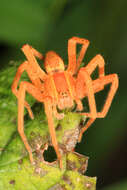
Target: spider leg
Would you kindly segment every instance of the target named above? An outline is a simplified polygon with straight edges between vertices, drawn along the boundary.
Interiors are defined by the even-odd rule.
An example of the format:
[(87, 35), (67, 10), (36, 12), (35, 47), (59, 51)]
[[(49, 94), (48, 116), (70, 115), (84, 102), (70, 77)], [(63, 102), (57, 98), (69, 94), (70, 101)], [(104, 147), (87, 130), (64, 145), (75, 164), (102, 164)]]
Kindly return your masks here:
[(31, 148), (28, 142), (24, 132), (24, 113), (25, 99), (25, 95), (26, 91), (29, 93), (39, 101), (41, 102), (44, 101), (44, 98), (42, 93), (32, 84), (28, 82), (21, 82), (19, 89), (18, 96), (18, 131), (22, 139), (27, 150), (28, 151), (31, 163), (33, 163), (33, 159), (32, 152)]
[[(96, 115), (97, 118), (104, 118), (106, 115), (109, 109), (112, 102), (114, 96), (117, 90), (118, 86), (118, 78), (117, 74), (113, 74), (105, 76), (100, 79), (98, 79), (93, 82), (94, 92), (97, 93), (99, 91), (104, 89), (104, 86), (111, 83), (111, 86), (106, 100), (102, 110), (101, 112), (97, 112)], [(90, 126), (95, 120), (95, 118), (90, 118), (86, 124), (82, 129), (79, 136), (79, 141), (80, 143), (83, 134)], [(81, 113), (81, 115), (86, 115), (86, 113)]]
[(117, 90), (119, 84), (118, 75), (116, 74), (112, 74), (105, 76), (100, 79), (100, 81), (95, 81), (95, 85), (94, 89), (96, 87), (95, 92), (99, 91), (97, 90), (99, 89), (95, 86), (98, 86), (99, 84), (102, 88), (106, 85), (111, 83), (111, 86), (106, 100), (101, 112), (98, 112), (97, 115), (98, 118), (102, 118), (105, 117), (109, 109), (114, 96)]
[[(96, 114), (97, 110), (96, 112), (96, 105), (94, 93), (93, 84), (92, 80), (90, 76), (86, 70), (85, 68), (81, 68), (78, 75), (76, 83), (76, 89), (77, 97), (81, 98), (80, 99), (85, 97), (81, 97), (82, 94), (80, 94), (80, 90), (79, 85), (80, 87), (80, 82), (84, 81), (83, 82), (83, 83), (81, 83), (83, 87), (81, 88), (84, 90), (83, 88), (85, 87), (85, 96), (89, 97), (88, 98), (88, 102), (90, 107), (90, 113), (86, 113), (84, 114), (88, 117), (92, 117), (94, 118)], [(84, 85), (82, 84), (84, 83)]]
[(36, 49), (30, 48), (32, 47), (27, 44), (23, 46), (22, 49), (22, 50), (27, 58), (29, 63), (31, 66), (32, 69), (33, 67), (33, 70), (36, 74), (37, 77), (41, 78), (42, 81), (44, 81), (47, 75), (46, 74), (40, 67), (37, 62), (35, 58), (35, 56), (39, 57), (40, 58), (41, 57), (40, 53), (35, 50)]
[(85, 66), (86, 69), (90, 76), (92, 73), (96, 68), (98, 65), (99, 71), (99, 77), (103, 77), (105, 74), (104, 68), (105, 64), (104, 60), (102, 56), (98, 54), (99, 55), (97, 55), (88, 63), (89, 64)]
[[(85, 39), (77, 37), (72, 37), (72, 38), (68, 40), (68, 60), (69, 58), (68, 62), (69, 62), (68, 66), (67, 71), (71, 72), (72, 75), (76, 73), (78, 70), (82, 61), (84, 56), (89, 44), (89, 41)], [(81, 49), (78, 57), (76, 61), (76, 45), (78, 44), (82, 44), (82, 48)]]
[(81, 129), (78, 140), (78, 142), (80, 142), (82, 138), (83, 133), (90, 127), (95, 120), (97, 118), (90, 118), (87, 122), (85, 126)]
[[(118, 78), (117, 74), (113, 74), (107, 75), (105, 77), (104, 68), (105, 63), (103, 57), (100, 55), (96, 55), (89, 63), (87, 66), (81, 69), (85, 70), (88, 74), (89, 75), (91, 75), (93, 71), (94, 71), (97, 66), (99, 67), (99, 78), (93, 81), (92, 82), (93, 89), (94, 93), (96, 93), (104, 89), (104, 86), (110, 83), (111, 83), (111, 87), (107, 97), (107, 99), (101, 112), (99, 113), (97, 113), (97, 117), (105, 117), (106, 113), (107, 113), (110, 106), (113, 98), (115, 94), (118, 87)], [(77, 84), (78, 93), (79, 95), (79, 91), (81, 91), (80, 98), (82, 98), (87, 95), (87, 91), (86, 86), (83, 85), (83, 80), (81, 80), (81, 76), (80, 73), (77, 80)], [(78, 88), (79, 86), (79, 90)]]
[(48, 124), (51, 137), (52, 143), (56, 152), (57, 156), (58, 159), (60, 164), (60, 168), (62, 169), (63, 165), (62, 167), (62, 162), (61, 155), (59, 151), (58, 143), (57, 142), (56, 135), (55, 131), (53, 118), (52, 107), (51, 102), (48, 100), (44, 102), (45, 110), (45, 112), (47, 116)]
[[(77, 87), (80, 87), (77, 85), (80, 85), (80, 81), (84, 81), (85, 85), (85, 90), (87, 98), (88, 96), (88, 101), (90, 109), (90, 110), (89, 114), (88, 112), (84, 113), (81, 113), (81, 115), (85, 115), (85, 116), (90, 118), (87, 122), (85, 126), (82, 129), (80, 133), (78, 141), (80, 142), (80, 141), (82, 137), (82, 135), (87, 128), (94, 122), (97, 116), (96, 104), (95, 99), (93, 86), (91, 77), (90, 76), (86, 70), (85, 68), (81, 68), (78, 75), (76, 83)], [(78, 96), (79, 90), (79, 88), (75, 89), (78, 90), (77, 93), (77, 97), (79, 96), (80, 99), (80, 93)]]
[(44, 58), (44, 56), (39, 52), (31, 46), (28, 47), (30, 47), (32, 52), (34, 56), (41, 60), (45, 59)]
[[(99, 78), (103, 77), (104, 76), (105, 76), (104, 66), (105, 64), (103, 57), (100, 55), (96, 55), (88, 64), (88, 65), (80, 69), (86, 70), (85, 71), (89, 74), (87, 75), (91, 75), (96, 68), (97, 66), (99, 69)], [(79, 74), (77, 78), (78, 78), (76, 82), (76, 88), (78, 96), (81, 98), (85, 97), (87, 95), (86, 91), (87, 92), (85, 88), (87, 88), (83, 85), (86, 84), (83, 82), (85, 81), (80, 79), (81, 75)], [(103, 87), (102, 85), (100, 90), (104, 88), (104, 85)], [(98, 86), (99, 88), (100, 86), (100, 85)], [(94, 89), (94, 84), (93, 87)], [(97, 85), (97, 83), (95, 84)]]
[[(20, 80), (21, 75), (27, 68), (28, 62), (26, 61), (24, 62), (20, 65), (18, 69), (15, 77), (13, 83), (11, 87), (12, 88), (12, 92), (14, 93), (17, 98), (18, 98), (18, 90), (17, 89), (19, 80)], [(34, 117), (31, 109), (28, 103), (25, 101), (25, 107), (27, 108), (30, 118), (33, 119)]]
[[(94, 100), (93, 102), (94, 106), (91, 105), (90, 104), (91, 100), (90, 100), (92, 96), (96, 93), (104, 89), (104, 86), (110, 83), (111, 83), (111, 87), (107, 97), (107, 99), (101, 112), (94, 112), (93, 116), (89, 113), (81, 113), (81, 115), (85, 115), (90, 118), (86, 124), (82, 129), (79, 138), (79, 142), (81, 139), (82, 135), (94, 121), (97, 118), (101, 117), (105, 117), (105, 116), (107, 113), (111, 104), (113, 98), (115, 94), (118, 87), (118, 77), (116, 74), (106, 75), (105, 77), (104, 68), (104, 60), (102, 56), (100, 55), (98, 55), (94, 57), (86, 67), (80, 69), (77, 79), (76, 84), (76, 88), (78, 96), (80, 99), (86, 96), (88, 96), (88, 99), (90, 107), (90, 111), (92, 109), (96, 110), (95, 109), (96, 104)], [(92, 87), (91, 85), (90, 88), (93, 88), (93, 95), (89, 97), (88, 93), (89, 94), (88, 88), (89, 90), (89, 85), (87, 84), (88, 79), (85, 79), (83, 76), (83, 71), (85, 76), (87, 71), (88, 76), (90, 77), (90, 76), (97, 66), (99, 67), (99, 78), (93, 81), (91, 80)]]

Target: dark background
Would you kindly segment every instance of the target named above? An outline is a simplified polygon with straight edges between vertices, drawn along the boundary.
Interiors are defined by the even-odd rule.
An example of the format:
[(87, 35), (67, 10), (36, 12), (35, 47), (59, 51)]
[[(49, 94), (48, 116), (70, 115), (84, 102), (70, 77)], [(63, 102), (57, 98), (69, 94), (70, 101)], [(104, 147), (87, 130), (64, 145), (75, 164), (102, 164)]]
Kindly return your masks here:
[[(127, 140), (127, 94), (127, 45), (127, 1), (125, 0), (117, 1), (119, 0), (108, 0), (104, 1), (100, 0), (53, 0), (37, 0), (39, 1), (31, 0), (27, 1), (23, 0), (15, 0), (11, 1), (7, 0), (0, 0), (0, 71), (8, 66), (9, 61), (14, 60), (23, 60), (24, 56), (20, 49), (24, 43), (30, 44), (44, 54), (49, 50), (53, 50), (60, 54), (67, 64), (67, 40), (73, 36), (76, 36), (88, 39), (90, 44), (84, 60), (86, 64), (87, 62), (98, 53), (102, 54), (106, 63), (105, 67), (106, 69), (106, 73), (117, 73), (119, 77), (119, 88), (106, 118), (102, 119), (97, 119), (90, 129), (85, 134), (81, 144), (77, 146), (78, 151), (90, 157), (87, 175), (92, 176), (98, 176), (98, 189), (109, 189), (105, 187), (112, 184), (111, 189), (116, 189), (114, 185), (118, 183), (117, 187), (118, 190), (127, 189)], [(99, 107), (102, 107), (106, 94), (110, 88), (106, 88), (105, 92), (99, 94), (96, 98)]]

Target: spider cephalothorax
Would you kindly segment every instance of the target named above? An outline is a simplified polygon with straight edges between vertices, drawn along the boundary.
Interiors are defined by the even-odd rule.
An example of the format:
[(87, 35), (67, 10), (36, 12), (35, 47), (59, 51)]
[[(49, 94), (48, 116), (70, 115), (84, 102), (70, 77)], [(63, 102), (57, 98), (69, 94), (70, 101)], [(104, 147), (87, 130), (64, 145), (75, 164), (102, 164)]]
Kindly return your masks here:
[[(64, 68), (64, 63), (60, 56), (54, 52), (50, 51), (44, 56), (32, 47), (28, 45), (23, 45), (22, 50), (27, 58), (27, 61), (23, 62), (19, 67), (12, 85), (12, 90), (18, 99), (18, 130), (24, 143), (27, 150), (28, 150), (31, 162), (33, 162), (32, 150), (30, 146), (24, 133), (23, 115), (24, 111), (24, 105), (28, 111), (31, 118), (33, 119), (33, 115), (29, 105), (25, 100), (25, 93), (27, 92), (31, 94), (37, 101), (44, 103), (45, 112), (47, 117), (49, 129), (53, 145), (55, 149), (58, 159), (60, 163), (60, 168), (62, 168), (62, 161), (56, 137), (53, 120), (53, 115), (58, 119), (62, 119), (64, 116), (64, 114), (58, 112), (57, 108), (61, 109), (69, 108), (73, 107), (75, 101), (78, 111), (83, 111), (83, 106), (81, 100), (86, 97), (88, 98), (89, 108), (90, 112), (80, 113), (78, 114), (85, 115), (88, 119), (88, 120), (84, 127), (81, 130), (79, 137), (79, 142), (80, 142), (82, 135), (95, 120), (96, 118), (100, 118), (105, 117), (108, 111), (114, 96), (118, 87), (118, 78), (117, 74), (105, 75), (104, 66), (105, 65), (103, 57), (101, 55), (97, 55), (84, 67), (80, 68), (82, 61), (86, 51), (89, 44), (89, 41), (85, 39), (76, 37), (72, 37), (72, 38), (68, 40), (68, 66), (66, 70)], [(101, 112), (97, 112), (95, 97), (95, 93), (96, 93), (104, 89), (104, 86), (111, 83), (111, 85), (106, 101)], [(32, 83), (24, 81), (20, 83), (19, 89), (17, 89), (19, 80), (23, 71), (26, 71)], [(45, 66), (46, 72), (41, 69), (36, 60), (35, 57), (43, 60)], [(96, 68), (98, 66), (99, 76), (96, 80), (92, 80), (91, 75)], [(76, 54), (76, 48), (77, 44), (81, 44), (82, 46), (78, 56), (78, 58)]]
[(45, 68), (48, 74), (52, 74), (56, 72), (64, 71), (64, 63), (61, 57), (53, 51), (49, 51), (46, 55), (44, 61)]

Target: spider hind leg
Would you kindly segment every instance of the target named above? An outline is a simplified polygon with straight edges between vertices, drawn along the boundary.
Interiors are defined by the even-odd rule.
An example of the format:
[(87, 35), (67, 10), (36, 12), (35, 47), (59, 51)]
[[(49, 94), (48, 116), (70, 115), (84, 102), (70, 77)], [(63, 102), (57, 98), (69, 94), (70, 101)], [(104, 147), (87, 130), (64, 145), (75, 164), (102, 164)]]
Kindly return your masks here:
[[(88, 113), (81, 113), (81, 115), (85, 115), (86, 117), (90, 118), (80, 132), (79, 141), (80, 142), (82, 135), (91, 125), (95, 120), (97, 118), (101, 118), (105, 117), (109, 109), (112, 102), (114, 96), (118, 87), (118, 78), (117, 74), (113, 74), (107, 75), (105, 77), (104, 70), (104, 61), (101, 55), (98, 55), (94, 57), (86, 67), (80, 69), (77, 79), (76, 84), (76, 88), (77, 96), (80, 98), (88, 97), (88, 100), (90, 108), (90, 112)], [(104, 86), (110, 84), (111, 82), (111, 86), (106, 100), (102, 110), (101, 112), (97, 112), (95, 99), (94, 94), (104, 89)], [(90, 76), (94, 70), (98, 65), (99, 69), (99, 78), (93, 81), (92, 80)]]

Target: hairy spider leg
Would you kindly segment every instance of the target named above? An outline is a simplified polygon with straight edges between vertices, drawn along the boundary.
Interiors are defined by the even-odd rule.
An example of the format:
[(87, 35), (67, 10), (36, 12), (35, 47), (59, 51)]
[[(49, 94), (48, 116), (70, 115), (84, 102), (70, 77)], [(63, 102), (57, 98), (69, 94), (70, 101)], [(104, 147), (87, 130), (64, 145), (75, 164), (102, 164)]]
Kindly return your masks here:
[(51, 137), (52, 143), (57, 155), (58, 160), (59, 160), (60, 167), (62, 170), (63, 165), (62, 167), (62, 162), (61, 155), (59, 151), (58, 143), (57, 142), (55, 130), (54, 125), (53, 117), (52, 108), (52, 104), (49, 102), (52, 100), (47, 100), (49, 99), (45, 100), (44, 104), (45, 108), (45, 112), (48, 120), (48, 125)]
[(105, 62), (103, 58), (100, 54), (96, 55), (88, 64), (88, 65), (85, 66), (85, 68), (89, 74), (90, 76), (96, 68), (97, 66), (98, 68), (99, 78), (103, 77), (105, 74), (104, 65), (105, 67)]
[[(89, 44), (89, 41), (85, 39), (77, 37), (72, 37), (72, 38), (68, 40), (68, 62), (69, 62), (67, 70), (68, 71), (73, 75), (76, 74), (76, 73), (78, 70), (85, 54)], [(82, 47), (79, 54), (78, 59), (76, 53), (76, 48), (77, 44), (82, 44)]]
[[(80, 69), (83, 72), (84, 69), (88, 74), (90, 76), (96, 68), (97, 67), (98, 67), (99, 77), (100, 78), (104, 76), (105, 74), (104, 67), (105, 63), (103, 57), (100, 55), (96, 55), (86, 66)], [(84, 88), (85, 81), (83, 80), (81, 80), (80, 75), (84, 75), (82, 74), (78, 74), (76, 83), (76, 87), (77, 93), (81, 100), (85, 95), (86, 97), (86, 92), (87, 92)]]
[[(86, 129), (94, 122), (97, 116), (96, 104), (95, 99), (93, 86), (91, 77), (90, 76), (85, 69), (86, 68), (81, 68), (78, 75), (77, 80), (77, 84), (76, 82), (77, 88), (79, 84), (80, 86), (80, 81), (84, 81), (85, 85), (85, 90), (87, 98), (88, 96), (88, 101), (90, 110), (89, 114), (88, 112), (86, 113), (81, 113), (79, 114), (84, 115), (89, 118), (86, 124), (81, 130), (79, 137), (78, 142), (80, 142), (83, 134)], [(79, 88), (75, 90), (77, 90), (77, 94), (79, 91), (78, 91), (79, 89)], [(77, 95), (78, 97), (78, 93)], [(81, 96), (80, 97), (81, 99)]]
[[(89, 120), (84, 127), (83, 127), (79, 136), (79, 141), (80, 143), (83, 134), (91, 125), (95, 120), (97, 118), (104, 118), (106, 115), (109, 109), (114, 96), (117, 90), (118, 86), (118, 78), (117, 74), (113, 74), (105, 76), (100, 79), (96, 79), (93, 83), (94, 91), (95, 93), (99, 92), (99, 91), (104, 89), (104, 86), (110, 83), (111, 83), (110, 91), (109, 92), (106, 100), (102, 110), (101, 112), (97, 112), (96, 114), (96, 118), (90, 118)], [(86, 115), (85, 113), (81, 113), (81, 115)]]
[(33, 163), (33, 159), (32, 152), (31, 148), (24, 133), (24, 112), (25, 100), (25, 96), (26, 92), (30, 93), (32, 96), (40, 102), (43, 102), (45, 98), (45, 96), (41, 93), (39, 89), (32, 84), (28, 82), (24, 82), (26, 81), (22, 82), (21, 82), (19, 87), (18, 98), (18, 131), (22, 139), (27, 150), (28, 151), (31, 163)]
[(84, 83), (85, 87), (85, 89), (84, 87), (86, 94), (84, 95), (88, 97), (88, 101), (90, 109), (90, 112), (89, 113), (85, 113), (85, 114), (87, 117), (91, 117), (94, 118), (94, 115), (95, 117), (97, 111), (96, 109), (96, 105), (94, 92), (92, 79), (91, 78), (87, 71), (86, 72), (85, 68), (81, 68), (83, 69), (80, 69), (77, 80), (77, 82), (76, 86), (78, 83), (79, 77), (81, 81), (83, 80), (85, 84)]
[(36, 52), (38, 51), (32, 48), (27, 44), (23, 46), (22, 49), (23, 52), (28, 60), (28, 61), (33, 69), (33, 73), (37, 73), (36, 74), (35, 76), (39, 78), (43, 81), (44, 81), (47, 75), (46, 74), (40, 67), (35, 58), (36, 55), (38, 58), (43, 57), (39, 52)]
[[(89, 77), (96, 68), (98, 65), (99, 71), (99, 78), (100, 78), (105, 75), (104, 68), (105, 63), (103, 57), (100, 55), (96, 55), (89, 63), (84, 69), (84, 70), (88, 72)], [(89, 94), (88, 98), (89, 103), (90, 107), (90, 112), (92, 108), (94, 110), (94, 114), (92, 115), (88, 115), (84, 113), (84, 115), (87, 115), (87, 117), (91, 117), (90, 118), (86, 124), (82, 129), (79, 136), (79, 141), (80, 143), (83, 134), (91, 125), (95, 120), (97, 116), (97, 114), (95, 110), (96, 110), (95, 108), (96, 102), (94, 101), (90, 101), (89, 99), (91, 99), (91, 95)], [(89, 88), (89, 84), (86, 84), (84, 89), (84, 80), (86, 83), (87, 79), (82, 80), (80, 75), (82, 74), (79, 74), (77, 79), (77, 83), (78, 95), (79, 95), (81, 99), (82, 98), (88, 95), (86, 94), (88, 93), (86, 93)], [(98, 91), (103, 90), (104, 86), (99, 87), (101, 86), (99, 84), (98, 88), (93, 88), (94, 87), (92, 80), (91, 83), (92, 81), (91, 85), (92, 83), (91, 89), (92, 87), (93, 89), (93, 93), (98, 90)], [(83, 73), (86, 75), (85, 73), (87, 72)], [(92, 98), (93, 100), (93, 95)], [(93, 106), (92, 104), (93, 102)], [(90, 103), (91, 102), (91, 105)]]
[[(104, 86), (110, 83), (111, 83), (111, 86), (105, 103), (101, 112), (100, 113), (96, 112), (92, 116), (89, 114), (85, 113), (81, 113), (81, 115), (85, 115), (90, 118), (84, 127), (83, 127), (79, 136), (79, 142), (81, 141), (82, 135), (90, 126), (95, 120), (98, 117), (105, 117), (105, 116), (107, 113), (111, 104), (113, 98), (115, 94), (118, 87), (118, 78), (117, 74), (105, 75), (104, 70), (104, 60), (102, 56), (100, 55), (96, 55), (85, 68), (83, 68), (85, 71), (84, 76), (87, 71), (88, 75), (91, 75), (93, 71), (94, 71), (97, 66), (99, 67), (99, 78), (93, 81), (92, 80), (92, 84), (93, 92), (96, 93), (104, 89)], [(85, 77), (83, 80), (83, 74), (84, 73), (80, 74), (79, 73), (77, 80), (77, 84), (76, 82), (78, 92), (82, 92), (80, 94), (80, 98), (86, 97), (88, 93), (87, 90), (88, 89), (87, 84), (85, 86), (83, 90), (83, 81), (84, 80), (86, 84)], [(92, 97), (90, 96), (89, 96), (88, 99)], [(93, 109), (92, 106), (91, 108)]]
[[(37, 99), (36, 94), (33, 94), (32, 94), (35, 87), (36, 88), (38, 89), (40, 87), (41, 90), (43, 87), (43, 83), (40, 82), (40, 78), (43, 82), (44, 81), (47, 75), (45, 73), (40, 67), (37, 62), (34, 56), (36, 56), (39, 58), (41, 57), (35, 49), (31, 48), (32, 47), (28, 45), (24, 45), (22, 48), (22, 49), (28, 60), (26, 67), (23, 70), (23, 71), (26, 70), (33, 84), (30, 84), (32, 88), (31, 89), (25, 88), (30, 86), (20, 84), (21, 87), (19, 88), (21, 95), (18, 97), (19, 101), (20, 108), (22, 104), (20, 100), (21, 98), (22, 102), (25, 97), (26, 96), (21, 94), (23, 93), (21, 91), (25, 90), (24, 89), (33, 95), (33, 96), (35, 95), (36, 100)], [(22, 112), (19, 111), (18, 116), (19, 114), (18, 125), (19, 132), (22, 138), (27, 150), (28, 150), (30, 157), (31, 163), (32, 161), (32, 155), (31, 148), (28, 143), (24, 133), (23, 130), (24, 125), (23, 120), (23, 116)], [(49, 122), (49, 127), (51, 137), (52, 141), (54, 147), (58, 158), (60, 162), (60, 166), (62, 169), (62, 165), (61, 156), (59, 152), (58, 146), (56, 138), (54, 126), (52, 122)], [(18, 73), (14, 80), (15, 85), (13, 86), (17, 86), (18, 85), (18, 81), (21, 75), (21, 73), (19, 77)], [(54, 108), (53, 110), (54, 114), (61, 119), (60, 116), (63, 117), (63, 115), (57, 114), (56, 110)], [(42, 95), (40, 90), (40, 96), (39, 94), (38, 98), (40, 97), (41, 99)], [(48, 121), (49, 121), (49, 117), (47, 114)], [(50, 108), (50, 112), (52, 111)], [(50, 119), (51, 120), (52, 120), (51, 116)], [(16, 87), (15, 88), (16, 90)], [(25, 95), (25, 92), (24, 93)], [(25, 106), (25, 103), (24, 104)]]
[[(29, 77), (34, 85), (41, 89), (41, 91), (45, 90), (43, 88), (43, 84), (38, 77), (39, 76), (35, 73), (37, 72), (33, 70), (33, 68), (28, 61), (26, 61), (24, 62), (20, 65), (18, 69), (15, 77), (11, 88), (12, 88), (12, 92), (14, 93), (17, 98), (18, 98), (18, 84), (21, 76), (24, 71), (26, 71)], [(27, 108), (30, 118), (33, 119), (34, 117), (31, 109), (28, 103), (25, 100), (25, 107)]]
[[(18, 91), (17, 86), (18, 88), (18, 83), (23, 72), (27, 69), (28, 65), (28, 62), (26, 61), (24, 62), (20, 65), (18, 69), (15, 77), (13, 81), (13, 83), (11, 87), (12, 88), (12, 92), (14, 93), (17, 98), (18, 98)], [(34, 119), (34, 116), (30, 107), (28, 103), (25, 101), (25, 107), (27, 108), (29, 115), (31, 119)]]
[[(101, 112), (98, 112), (97, 115), (98, 118), (104, 118), (106, 115), (109, 109), (114, 96), (118, 88), (119, 83), (118, 76), (117, 74), (109, 74), (111, 75), (107, 75), (101, 78), (99, 82), (99, 84), (96, 83), (98, 83), (97, 80), (95, 85), (97, 84), (98, 86), (100, 84), (103, 88), (106, 84), (107, 85), (111, 83), (111, 86), (106, 100)], [(97, 88), (96, 91), (98, 90)]]
[[(19, 106), (18, 113), (18, 130), (25, 145), (25, 146), (29, 153), (31, 162), (32, 162), (32, 153), (31, 148), (28, 143), (28, 142), (24, 133), (24, 122), (23, 117), (24, 111), (24, 106), (27, 106), (27, 108), (31, 117), (33, 118), (33, 114), (31, 115), (32, 112), (29, 105), (25, 100), (25, 91), (26, 91), (33, 95), (37, 100), (42, 102), (42, 100), (45, 101), (43, 98), (46, 96), (42, 97), (43, 89), (43, 84), (42, 82), (40, 87), (40, 82), (38, 77), (35, 81), (35, 77), (31, 73), (32, 68), (29, 67), (29, 62), (27, 61), (25, 61), (18, 69), (16, 76), (12, 85), (12, 89), (14, 94), (15, 94), (18, 99), (18, 108)], [(56, 153), (60, 162), (60, 167), (62, 167), (61, 161), (60, 159), (60, 155), (56, 138), (54, 126), (52, 122), (49, 122), (50, 135), (51, 135), (53, 146), (55, 147)], [(19, 89), (18, 91), (17, 89), (18, 83), (22, 73), (25, 69), (33, 84), (26, 82), (21, 82)], [(53, 109), (54, 115), (57, 116), (58, 119), (62, 119), (64, 115), (60, 114), (58, 114), (54, 104)], [(49, 121), (49, 116), (49, 115), (46, 114)], [(51, 121), (53, 119), (51, 118), (50, 118)], [(23, 103), (24, 101), (24, 105), (23, 107)], [(50, 111), (51, 112), (52, 112), (51, 108)], [(54, 131), (53, 133), (51, 132)], [(33, 79), (34, 77), (34, 81)], [(20, 100), (21, 98), (21, 102)]]
[[(24, 71), (28, 71), (29, 70), (28, 74), (32, 82), (35, 86), (40, 87), (41, 90), (42, 88), (42, 84), (40, 80), (41, 79), (42, 80), (44, 80), (45, 75), (46, 76), (45, 72), (41, 69), (36, 60), (34, 56), (38, 57), (39, 59), (43, 59), (43, 55), (36, 50), (27, 44), (22, 47), (22, 50), (28, 59), (30, 61), (26, 61), (21, 64), (18, 69), (12, 85), (12, 91), (16, 96), (17, 97), (18, 97), (18, 93), (17, 86), (18, 88), (18, 83), (22, 74)], [(32, 111), (30, 108), (29, 104), (25, 101), (25, 107), (27, 108), (29, 115), (31, 118), (32, 120), (34, 117)], [(40, 78), (39, 80), (39, 76)]]
[(45, 59), (44, 58), (44, 56), (39, 52), (31, 46), (29, 45), (28, 45), (30, 48), (34, 56), (41, 60)]

